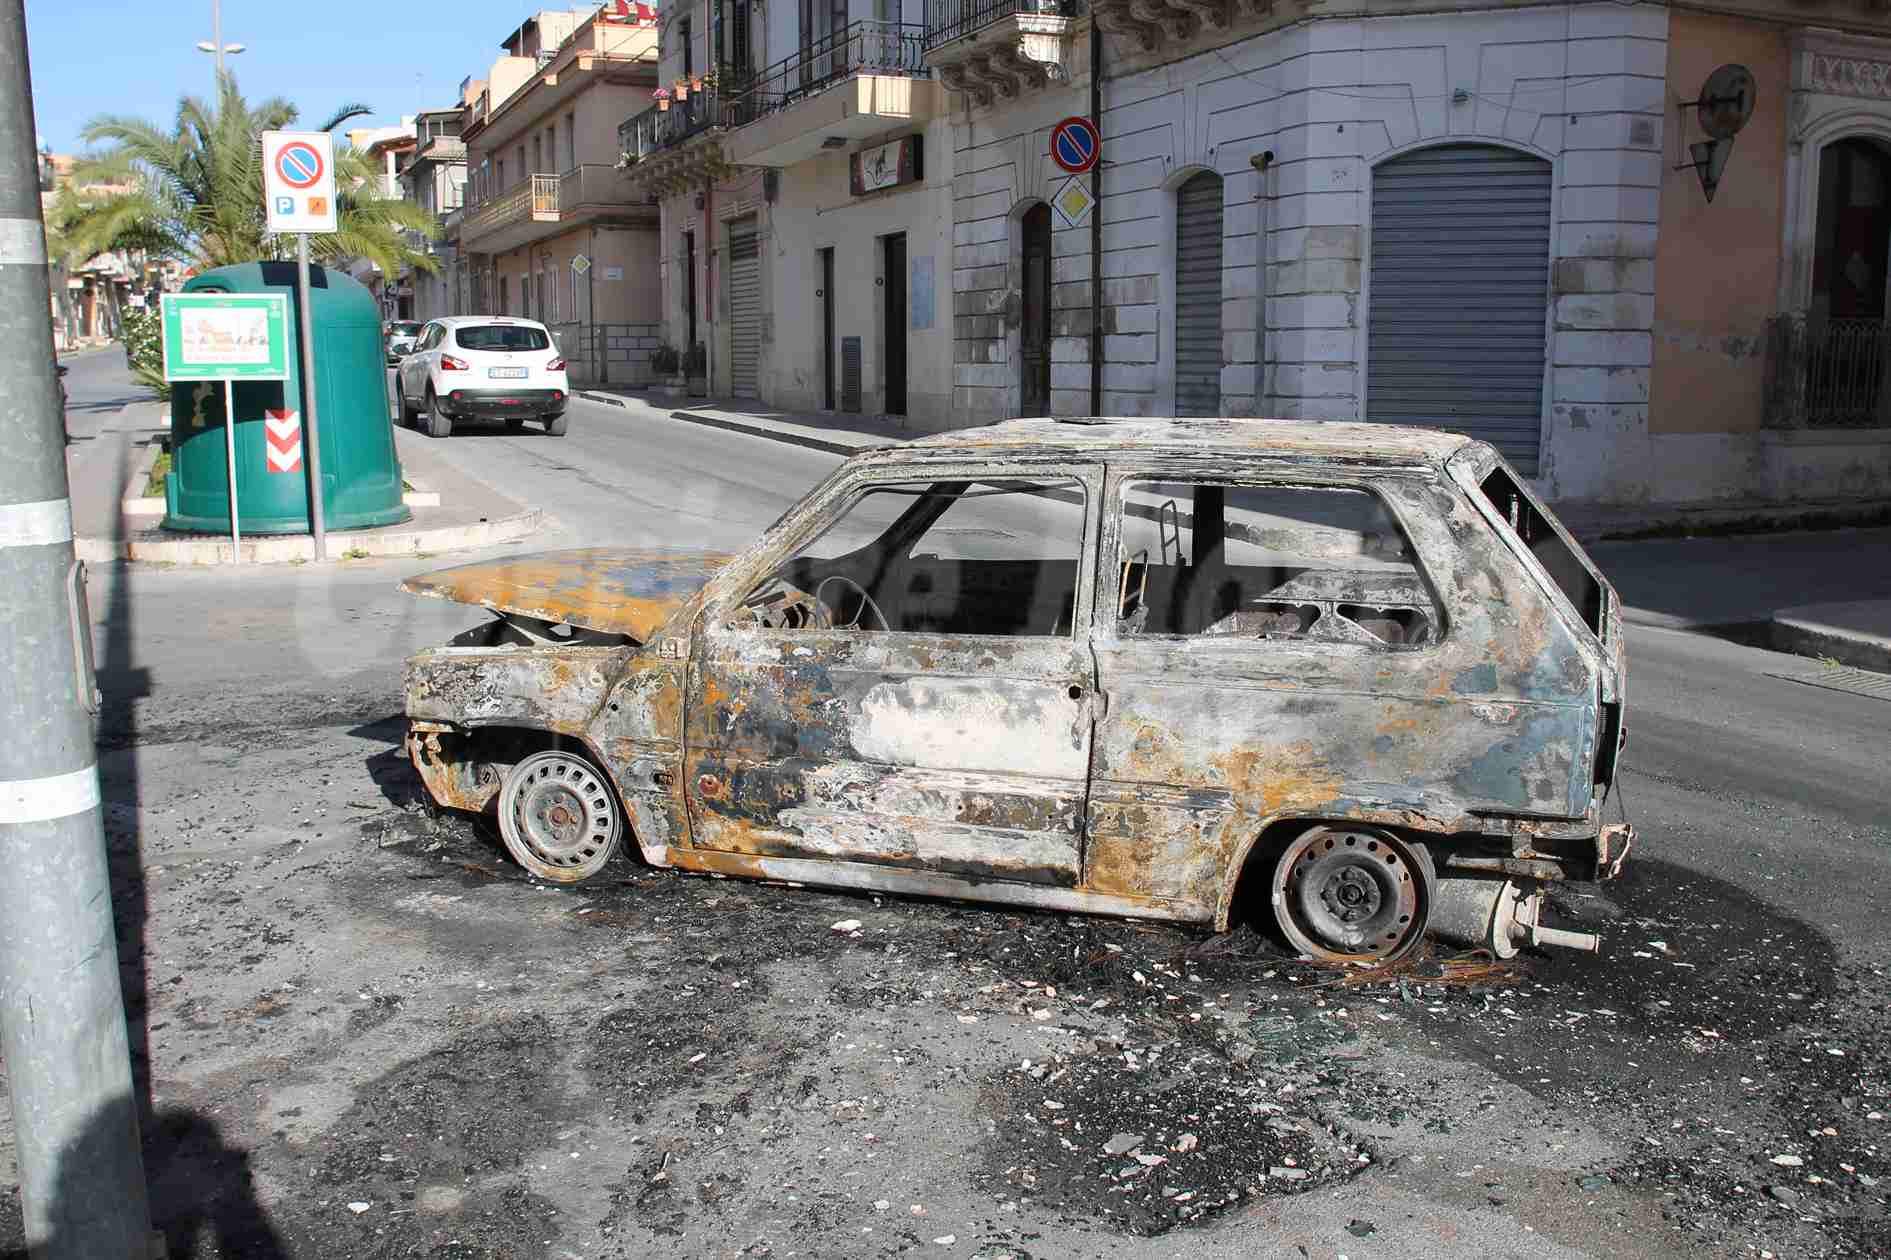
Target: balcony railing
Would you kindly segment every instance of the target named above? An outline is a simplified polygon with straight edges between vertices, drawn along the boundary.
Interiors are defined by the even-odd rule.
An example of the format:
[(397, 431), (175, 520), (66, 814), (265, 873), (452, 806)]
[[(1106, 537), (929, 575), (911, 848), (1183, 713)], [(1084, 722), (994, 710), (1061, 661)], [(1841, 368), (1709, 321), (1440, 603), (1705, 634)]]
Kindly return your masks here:
[(1812, 318), (1802, 314), (1783, 314), (1769, 321), (1765, 389), (1765, 424), (1771, 428), (1857, 428), (1890, 426), (1887, 364), (1891, 362), (1891, 323), (1881, 319)]
[(914, 24), (862, 20), (851, 23), (841, 31), (814, 42), (762, 72), (743, 89), (729, 95), (723, 125), (740, 126), (766, 116), (855, 73), (928, 78), (931, 72), (924, 64), (925, 28)]
[(625, 121), (619, 128), (620, 150), (638, 160), (679, 144), (707, 130), (723, 125), (723, 107), (716, 89), (706, 88), (692, 92), (683, 100), (673, 101), (666, 111), (654, 105)]
[(621, 204), (631, 199), (622, 173), (612, 166), (604, 164), (581, 164), (557, 177), (556, 209), (562, 215), (573, 213), (583, 206)]
[(1079, 16), (1083, 11), (1082, 0), (928, 0), (925, 45), (929, 48), (973, 33), (1001, 19), (1020, 12), (1069, 17)]

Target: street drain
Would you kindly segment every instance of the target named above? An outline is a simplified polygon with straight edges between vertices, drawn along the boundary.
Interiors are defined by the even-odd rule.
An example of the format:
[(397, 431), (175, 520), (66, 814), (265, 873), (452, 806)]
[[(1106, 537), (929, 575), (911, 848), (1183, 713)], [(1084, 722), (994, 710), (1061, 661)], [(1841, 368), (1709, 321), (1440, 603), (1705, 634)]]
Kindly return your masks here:
[(1884, 700), (1891, 701), (1891, 675), (1849, 667), (1831, 666), (1808, 672), (1769, 672), (1770, 676), (1785, 680)]

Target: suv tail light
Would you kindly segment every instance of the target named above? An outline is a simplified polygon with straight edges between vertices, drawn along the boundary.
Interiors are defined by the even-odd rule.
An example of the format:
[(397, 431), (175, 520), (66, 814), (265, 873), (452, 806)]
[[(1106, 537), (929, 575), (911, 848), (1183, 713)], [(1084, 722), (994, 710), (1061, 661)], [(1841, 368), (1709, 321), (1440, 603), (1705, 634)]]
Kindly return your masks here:
[(471, 370), (469, 364), (450, 355), (443, 354), (440, 359), (440, 370), (448, 372), (462, 372)]
[(561, 357), (555, 357), (546, 364), (545, 371), (552, 372), (564, 371), (566, 368), (566, 360)]

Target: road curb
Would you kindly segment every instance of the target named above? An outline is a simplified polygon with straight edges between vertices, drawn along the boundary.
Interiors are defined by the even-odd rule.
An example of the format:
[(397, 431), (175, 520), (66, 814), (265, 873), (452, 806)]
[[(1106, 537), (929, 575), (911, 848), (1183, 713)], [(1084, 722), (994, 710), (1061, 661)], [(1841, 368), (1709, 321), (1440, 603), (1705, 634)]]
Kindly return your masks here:
[[(390, 557), (468, 549), (519, 540), (537, 531), (543, 523), (543, 510), (532, 509), (506, 517), (469, 524), (416, 529), (340, 531), (325, 536), (330, 560)], [(74, 549), (79, 559), (96, 565), (119, 560), (178, 565), (210, 566), (231, 564), (229, 538), (212, 535), (182, 537), (152, 529), (126, 538), (76, 537)], [(241, 562), (248, 564), (306, 563), (313, 560), (313, 538), (308, 535), (263, 535), (243, 538), (240, 545)]]
[(624, 409), (627, 405), (625, 400), (616, 396), (583, 390), (578, 390), (576, 396), (595, 402), (602, 403)]
[(1780, 650), (1808, 656), (1827, 657), (1849, 666), (1879, 672), (1891, 672), (1891, 638), (1821, 620), (1816, 616), (1824, 606), (1815, 606), (1783, 610), (1772, 617), (1771, 634), (1773, 645)]
[(783, 443), (839, 455), (851, 455), (871, 447), (840, 444), (805, 435), (754, 425), (747, 425), (702, 413), (679, 410), (669, 413), (672, 419), (718, 429), (745, 434)]

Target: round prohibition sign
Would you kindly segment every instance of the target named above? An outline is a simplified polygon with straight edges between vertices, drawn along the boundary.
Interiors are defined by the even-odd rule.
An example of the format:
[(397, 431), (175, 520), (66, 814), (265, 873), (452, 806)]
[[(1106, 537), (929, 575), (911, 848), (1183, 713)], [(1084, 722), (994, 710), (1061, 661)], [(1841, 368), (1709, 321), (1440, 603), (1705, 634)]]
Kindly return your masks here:
[(1100, 147), (1100, 137), (1095, 124), (1087, 117), (1073, 116), (1060, 121), (1053, 129), (1050, 140), (1050, 150), (1053, 160), (1068, 173), (1081, 174), (1091, 170), (1097, 163)]
[(275, 159), (276, 171), (282, 180), (292, 188), (305, 189), (315, 186), (322, 178), (325, 164), (320, 153), (315, 147), (304, 141), (293, 141), (280, 148)]

